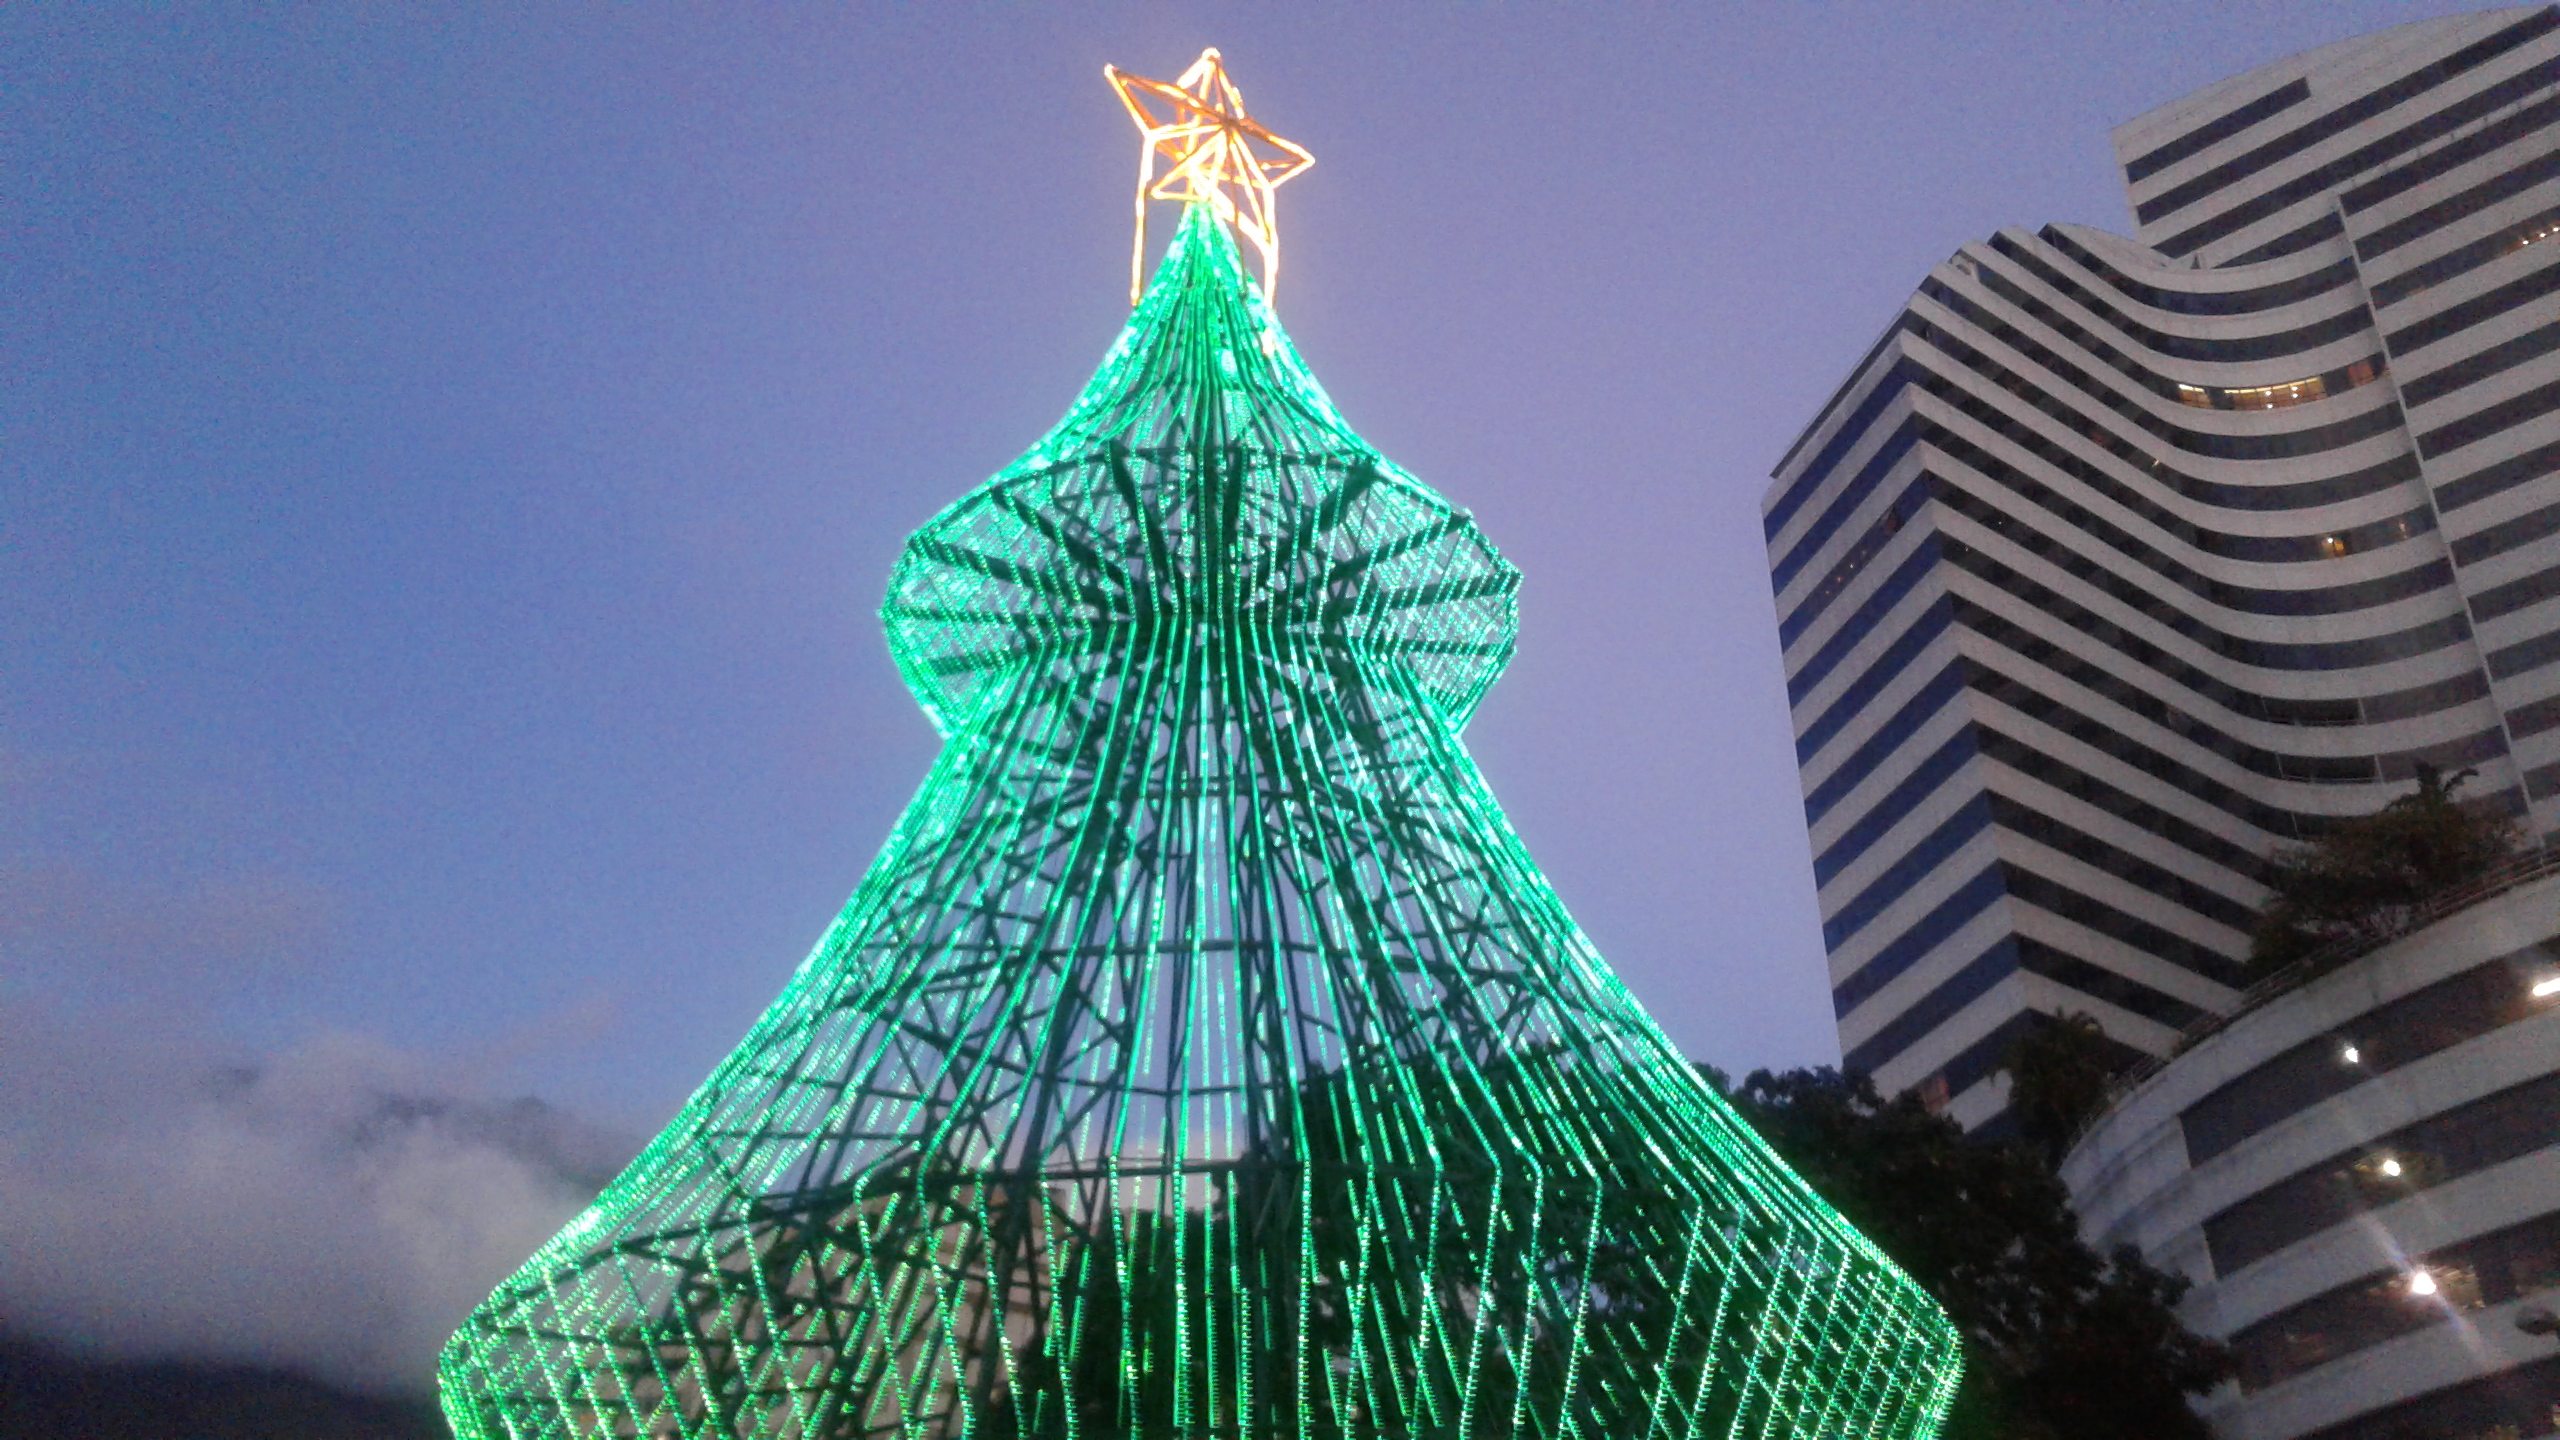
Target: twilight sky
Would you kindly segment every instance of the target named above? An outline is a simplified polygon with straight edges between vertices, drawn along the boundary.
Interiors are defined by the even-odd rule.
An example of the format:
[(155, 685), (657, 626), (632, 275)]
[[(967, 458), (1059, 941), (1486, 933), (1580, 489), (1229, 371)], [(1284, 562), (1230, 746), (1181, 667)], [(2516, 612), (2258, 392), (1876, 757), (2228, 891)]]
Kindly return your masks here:
[[(1476, 517), (1525, 574), (1521, 652), (1467, 736), (1516, 827), (1600, 949), (1688, 1052), (1733, 1070), (1836, 1060), (1757, 506), (1769, 468), (1935, 260), (2005, 224), (2129, 224), (2105, 143), (2109, 125), (2270, 58), (2462, 5), (2298, 3), (1934, 4), (1642, 7), (506, 8), (0, 8), (0, 1052), (0, 1200), (95, 1102), (120, 1096), (130, 1137), (195, 1057), (330, 1083), (489, 1098), (535, 1093), (611, 1129), (651, 1131), (742, 1034), (857, 883), (935, 748), (886, 655), (875, 607), (906, 533), (1038, 439), (1078, 391), (1122, 322), (1136, 134), (1100, 77), (1105, 61), (1166, 79), (1215, 43), (1262, 119), (1319, 158), (1283, 195), (1282, 319), (1352, 425)], [(89, 1147), (104, 1186), (159, 1184)]]

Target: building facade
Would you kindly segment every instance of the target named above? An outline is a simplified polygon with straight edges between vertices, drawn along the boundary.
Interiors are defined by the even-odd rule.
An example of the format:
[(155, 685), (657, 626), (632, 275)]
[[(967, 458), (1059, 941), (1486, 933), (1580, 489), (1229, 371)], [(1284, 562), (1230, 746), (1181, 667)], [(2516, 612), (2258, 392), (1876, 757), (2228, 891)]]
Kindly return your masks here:
[(2560, 1431), (2560, 1338), (2529, 1328), (2531, 1312), (2560, 1307), (2560, 874), (2546, 856), (2526, 882), (2237, 1016), (2145, 1079), (2089, 1128), (2062, 1167), (2090, 1240), (2106, 1249), (2124, 1243), (2196, 1283), (2180, 1307), (2190, 1328), (2232, 1345), (2240, 1375), (2198, 1406), (2225, 1440), (2523, 1440)]
[(2399, 794), (2423, 764), (2479, 771), (2466, 792), (2528, 816), (2535, 835), (2560, 830), (2560, 242), (2560, 102), (2560, 8), (2544, 6), (2407, 25), (2270, 64), (2131, 121), (2113, 134), (2139, 231), (2133, 240), (2077, 226), (2005, 231), (1942, 262), (1773, 472), (1764, 518), (1843, 1056), (1891, 1091), (1918, 1087), (1970, 1127), (2002, 1123), (2005, 1049), (2038, 1014), (2090, 1012), (2126, 1057), (2165, 1054), (2180, 1031), (2236, 1004), (2266, 854)]

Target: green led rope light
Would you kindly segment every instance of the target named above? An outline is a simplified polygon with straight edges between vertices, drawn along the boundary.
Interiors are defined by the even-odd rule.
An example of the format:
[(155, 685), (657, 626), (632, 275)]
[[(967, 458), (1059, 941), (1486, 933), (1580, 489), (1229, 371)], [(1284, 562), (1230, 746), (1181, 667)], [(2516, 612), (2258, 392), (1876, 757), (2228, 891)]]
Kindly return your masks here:
[(1513, 649), (1516, 576), (1469, 519), (1354, 435), (1307, 371), (1216, 221), (1194, 204), (1132, 321), (1066, 419), (1033, 450), (917, 533), (894, 574), (884, 615), (894, 656), (948, 743), (847, 910), (752, 1032), (634, 1164), (465, 1323), (442, 1359), (444, 1406), (459, 1436), (978, 1437), (1931, 1437), (1958, 1376), (1956, 1335), (1932, 1302), (1798, 1180), (1708, 1091), (1583, 937), (1506, 823), (1457, 734)]

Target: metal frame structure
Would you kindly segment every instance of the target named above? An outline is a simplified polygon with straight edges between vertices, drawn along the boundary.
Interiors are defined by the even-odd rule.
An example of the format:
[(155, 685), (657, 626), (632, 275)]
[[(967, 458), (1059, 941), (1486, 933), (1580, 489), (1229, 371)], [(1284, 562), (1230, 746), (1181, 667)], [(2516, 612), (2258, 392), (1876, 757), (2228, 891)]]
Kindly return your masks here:
[(1307, 371), (1210, 206), (1193, 203), (1141, 306), (1070, 414), (1030, 452), (920, 530), (894, 573), (884, 615), (894, 656), (947, 746), (849, 906), (768, 1013), (632, 1167), (467, 1320), (443, 1357), (445, 1410), (464, 1440), (570, 1437), (1416, 1437), (1922, 1437), (1932, 1435), (1958, 1375), (1957, 1339), (1938, 1308), (1738, 1123), (1617, 981), (1542, 879), (1458, 739), (1514, 645), (1516, 574), (1460, 511), (1354, 435)]

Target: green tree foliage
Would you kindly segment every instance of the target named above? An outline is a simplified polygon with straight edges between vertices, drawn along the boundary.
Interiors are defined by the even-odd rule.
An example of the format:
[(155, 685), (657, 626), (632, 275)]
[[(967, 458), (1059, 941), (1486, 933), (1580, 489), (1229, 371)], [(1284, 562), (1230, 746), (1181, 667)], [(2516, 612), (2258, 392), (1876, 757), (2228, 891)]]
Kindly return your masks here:
[(1825, 1069), (1751, 1074), (1731, 1097), (1737, 1108), (1788, 1163), (1939, 1301), (1965, 1336), (1967, 1369), (1944, 1435), (1957, 1440), (2200, 1440), (2209, 1434), (2184, 1399), (2211, 1389), (2232, 1371), (2227, 1350), (2186, 1331), (2172, 1308), (2189, 1282), (2151, 1268), (2130, 1246), (2102, 1258), (2081, 1241), (2065, 1189), (2043, 1155), (2023, 1144), (1970, 1142), (1952, 1121), (1928, 1111), (1914, 1095), (1882, 1100), (1869, 1078)]
[(2270, 857), (2266, 878), (2271, 892), (2252, 940), (2251, 966), (2261, 976), (2270, 975), (2333, 943), (2387, 937), (2406, 928), (2416, 908), (2432, 897), (2475, 881), (2519, 850), (2523, 834), (2517, 822), (2476, 800), (2457, 800), (2454, 792), (2476, 773), (2468, 769), (2448, 777), (2434, 766), (2417, 766), (2417, 788), (2373, 813), (2346, 821), (2316, 843), (2282, 849)]
[(2057, 1166), (2082, 1124), (2100, 1108), (2115, 1077), (2121, 1048), (2110, 1043), (2098, 1021), (2087, 1013), (2073, 1012), (2046, 1020), (2022, 1030), (2005, 1059), (2004, 1068), (2012, 1078), (2008, 1104), (2020, 1137), (2051, 1166)]

